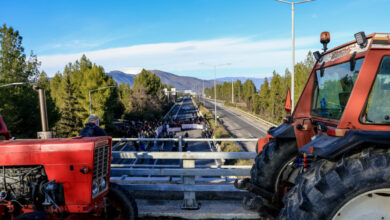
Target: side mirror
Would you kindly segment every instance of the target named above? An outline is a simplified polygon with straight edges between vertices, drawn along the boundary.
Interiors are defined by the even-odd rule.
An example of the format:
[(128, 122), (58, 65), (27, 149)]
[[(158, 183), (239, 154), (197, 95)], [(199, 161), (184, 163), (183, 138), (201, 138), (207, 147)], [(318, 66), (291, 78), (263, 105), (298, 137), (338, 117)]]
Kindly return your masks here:
[(287, 115), (291, 115), (292, 105), (291, 97), (290, 88), (288, 88), (285, 101), (285, 110)]

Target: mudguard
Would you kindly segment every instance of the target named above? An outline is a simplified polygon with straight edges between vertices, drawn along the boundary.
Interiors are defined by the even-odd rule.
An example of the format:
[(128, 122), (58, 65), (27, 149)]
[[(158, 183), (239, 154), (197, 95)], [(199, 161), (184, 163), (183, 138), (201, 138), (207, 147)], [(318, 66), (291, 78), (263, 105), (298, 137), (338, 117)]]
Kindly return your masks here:
[(291, 124), (284, 123), (280, 125), (280, 126), (272, 128), (269, 129), (268, 133), (275, 138), (285, 138), (294, 139), (296, 138), (294, 128), (292, 124)]
[(273, 127), (268, 130), (268, 134), (263, 138), (259, 138), (256, 147), (256, 152), (259, 153), (263, 150), (263, 148), (270, 140), (274, 138), (281, 139), (287, 139), (285, 138), (291, 139), (295, 139), (295, 133), (294, 128), (291, 124), (283, 123), (283, 124), (277, 127)]
[(263, 150), (264, 146), (270, 141), (270, 139), (274, 138), (270, 135), (268, 134), (263, 138), (259, 138), (256, 145), (256, 152), (259, 153)]
[(315, 139), (299, 149), (299, 151), (318, 156), (325, 159), (334, 160), (345, 153), (354, 149), (364, 144), (369, 144), (386, 145), (390, 146), (390, 131), (370, 131), (354, 130), (350, 130), (342, 137), (338, 137), (322, 135), (315, 138)]

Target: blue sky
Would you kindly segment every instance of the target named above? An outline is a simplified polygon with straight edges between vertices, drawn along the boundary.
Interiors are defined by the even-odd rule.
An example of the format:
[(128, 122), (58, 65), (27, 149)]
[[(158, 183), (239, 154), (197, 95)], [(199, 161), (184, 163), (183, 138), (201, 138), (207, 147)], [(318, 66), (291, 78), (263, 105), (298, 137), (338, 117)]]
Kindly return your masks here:
[[(20, 31), (26, 51), (33, 50), (42, 62), (41, 68), (51, 76), (57, 71), (62, 71), (65, 64), (76, 60), (84, 53), (94, 62), (104, 67), (106, 71), (119, 70), (135, 74), (140, 68), (165, 70), (177, 74), (209, 79), (213, 78), (212, 68), (198, 63), (216, 64), (231, 63), (231, 65), (218, 67), (218, 77), (233, 76), (247, 76), (262, 77), (272, 75), (273, 70), (282, 72), (291, 66), (291, 6), (271, 0), (155, 0), (121, 1), (29, 1), (2, 1), (0, 11), (0, 23), (4, 23)], [(325, 30), (331, 33), (330, 48), (353, 39), (353, 34), (359, 31), (364, 31), (368, 34), (374, 32), (389, 32), (388, 15), (390, 5), (388, 0), (315, 0), (317, 1), (296, 5), (296, 62), (302, 61), (309, 50), (318, 50), (322, 47), (319, 42), (319, 34)]]

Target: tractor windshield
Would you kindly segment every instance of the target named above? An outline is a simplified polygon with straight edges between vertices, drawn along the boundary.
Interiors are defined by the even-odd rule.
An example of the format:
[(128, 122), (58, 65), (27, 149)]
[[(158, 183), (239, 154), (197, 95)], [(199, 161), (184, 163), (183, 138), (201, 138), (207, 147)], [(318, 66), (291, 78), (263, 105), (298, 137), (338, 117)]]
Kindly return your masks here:
[(315, 116), (332, 119), (340, 119), (348, 100), (363, 62), (363, 59), (357, 59), (353, 65), (349, 62), (344, 63), (317, 70), (315, 76), (315, 85), (313, 94), (312, 107), (311, 114)]

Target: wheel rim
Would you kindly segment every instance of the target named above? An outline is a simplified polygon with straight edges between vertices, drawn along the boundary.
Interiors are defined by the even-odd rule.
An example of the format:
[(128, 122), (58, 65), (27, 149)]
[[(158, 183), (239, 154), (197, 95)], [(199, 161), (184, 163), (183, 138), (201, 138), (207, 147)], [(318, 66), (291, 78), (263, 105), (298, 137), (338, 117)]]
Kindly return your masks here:
[[(281, 186), (282, 180), (281, 178), (284, 173), (288, 167), (296, 165), (295, 164), (296, 157), (293, 158), (283, 165), (282, 170), (281, 168), (277, 176), (275, 183), (275, 192), (278, 193), (284, 194), (285, 193), (280, 190), (286, 188), (283, 186)], [(294, 170), (294, 169), (290, 172), (292, 173)]]
[(334, 220), (340, 220), (353, 219), (358, 220), (377, 219), (381, 220), (382, 219), (390, 219), (390, 188), (385, 188), (381, 189), (377, 189), (360, 194), (349, 201), (340, 208), (332, 218)]

